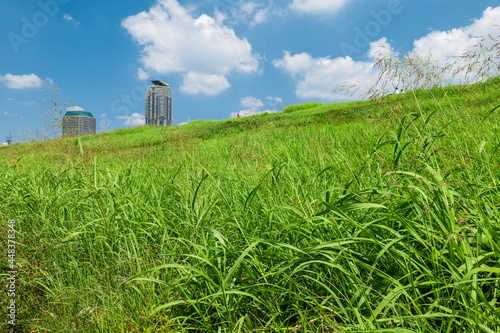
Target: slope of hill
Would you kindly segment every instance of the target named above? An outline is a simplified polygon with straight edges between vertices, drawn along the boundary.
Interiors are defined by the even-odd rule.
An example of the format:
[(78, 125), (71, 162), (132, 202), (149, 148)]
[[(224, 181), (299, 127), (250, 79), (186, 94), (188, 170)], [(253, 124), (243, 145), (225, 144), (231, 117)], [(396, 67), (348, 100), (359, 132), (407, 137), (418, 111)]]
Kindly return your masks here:
[[(165, 129), (143, 127), (109, 132), (100, 135), (15, 145), (0, 149), (0, 193), (1, 247), (8, 249), (8, 229), (15, 229), (15, 250), (17, 323), (23, 331), (94, 332), (245, 332), (268, 331), (353, 332), (495, 332), (500, 331), (498, 292), (500, 288), (500, 133), (499, 129), (500, 79), (479, 84), (405, 93), (370, 101), (323, 105), (319, 103), (285, 108), (286, 112), (219, 121), (196, 121), (182, 126)], [(1, 261), (4, 275), (12, 268), (5, 254)]]

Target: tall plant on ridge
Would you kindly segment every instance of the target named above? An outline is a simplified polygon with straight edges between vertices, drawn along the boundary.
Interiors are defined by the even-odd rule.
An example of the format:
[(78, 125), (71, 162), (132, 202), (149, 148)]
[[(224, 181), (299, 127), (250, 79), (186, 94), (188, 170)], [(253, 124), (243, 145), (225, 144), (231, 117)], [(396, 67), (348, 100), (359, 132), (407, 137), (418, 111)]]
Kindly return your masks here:
[(476, 36), (474, 37), (476, 41), (463, 55), (455, 57), (455, 61), (446, 66), (446, 70), (451, 72), (453, 78), (464, 74), (465, 84), (487, 80), (488, 78), (500, 75), (500, 33), (496, 38), (489, 34), (486, 36)]
[(37, 140), (45, 140), (55, 138), (61, 135), (63, 112), (69, 107), (75, 105), (69, 98), (65, 103), (61, 99), (62, 92), (59, 86), (57, 86), (51, 81), (45, 81), (42, 89), (45, 95), (45, 107), (39, 107), (40, 113), (45, 125), (44, 129), (41, 133), (37, 131)]
[[(430, 53), (426, 57), (415, 53), (411, 53), (403, 56), (400, 49), (396, 54), (390, 50), (385, 46), (381, 46), (375, 53), (375, 60), (373, 68), (378, 70), (378, 76), (376, 82), (359, 96), (363, 99), (375, 99), (393, 93), (396, 86), (402, 90), (407, 91), (418, 89), (428, 89), (440, 86), (444, 80), (444, 70), (438, 66)], [(334, 92), (339, 92), (352, 96), (357, 93), (362, 91), (361, 80), (359, 79), (354, 82), (344, 82), (334, 88)]]
[(453, 57), (454, 61), (441, 68), (433, 58), (431, 53), (425, 56), (413, 52), (403, 56), (400, 49), (396, 55), (385, 46), (381, 46), (375, 53), (374, 69), (378, 70), (378, 76), (376, 82), (364, 92), (360, 77), (354, 82), (348, 81), (336, 86), (332, 91), (343, 93), (350, 96), (360, 93), (361, 99), (372, 99), (379, 98), (392, 93), (396, 87), (406, 91), (418, 89), (432, 89), (440, 86), (448, 80), (458, 79), (463, 75), (464, 84), (485, 81), (489, 78), (500, 75), (500, 34), (495, 37), (490, 34), (486, 36), (474, 36), (475, 42), (463, 55)]

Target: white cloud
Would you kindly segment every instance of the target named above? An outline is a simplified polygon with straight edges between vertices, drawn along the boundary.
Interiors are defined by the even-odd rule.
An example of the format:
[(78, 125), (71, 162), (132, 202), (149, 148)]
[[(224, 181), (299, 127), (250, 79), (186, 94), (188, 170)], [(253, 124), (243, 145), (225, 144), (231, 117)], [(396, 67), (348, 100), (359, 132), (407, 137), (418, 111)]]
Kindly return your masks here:
[(296, 11), (301, 13), (316, 14), (323, 14), (327, 13), (329, 14), (338, 12), (342, 8), (351, 0), (294, 0), (292, 4), (291, 3), (291, 8)]
[(332, 88), (346, 81), (355, 81), (360, 76), (364, 78), (364, 86), (370, 87), (376, 80), (376, 74), (372, 67), (372, 62), (356, 61), (349, 57), (340, 57), (332, 59), (329, 57), (313, 58), (309, 53), (302, 53), (291, 56), (289, 52), (285, 52), (284, 58), (272, 61), (274, 66), (284, 70), (298, 80), (296, 91), (297, 96), (303, 98), (318, 98), (324, 100), (330, 100), (345, 99), (344, 95), (335, 94)]
[(251, 21), (251, 25), (255, 25), (260, 24), (266, 21), (269, 14), (269, 8), (265, 8), (267, 9), (262, 9), (258, 10), (255, 14), (252, 23)]
[(386, 56), (395, 56), (397, 55), (385, 36), (377, 41), (369, 43), (368, 57), (372, 59), (372, 60), (376, 60), (378, 58), (383, 55)]
[(79, 24), (79, 22), (73, 18), (73, 17), (66, 13), (64, 13), (63, 16), (63, 20), (70, 22), (74, 22), (75, 24)]
[(12, 116), (16, 117), (19, 115), (15, 113), (4, 112), (2, 113), (6, 116)]
[[(362, 87), (360, 95), (376, 82), (378, 73), (373, 69), (374, 62), (377, 56), (377, 52), (390, 52), (393, 56), (395, 53), (385, 37), (377, 41), (370, 43), (370, 48), (367, 54), (368, 61), (355, 61), (349, 57), (338, 57), (333, 59), (329, 56), (316, 58), (305, 52), (292, 55), (287, 51), (281, 59), (275, 59), (272, 65), (283, 70), (292, 76), (297, 81), (296, 96), (303, 98), (316, 98), (326, 100), (346, 100), (346, 95), (337, 94), (332, 91), (335, 87), (344, 82), (360, 82)], [(498, 35), (498, 26), (494, 26), (500, 21), (500, 7), (494, 8), (488, 7), (481, 18), (474, 21), (471, 25), (446, 31), (434, 31), (419, 39), (414, 41), (414, 48), (410, 53), (416, 53), (424, 57), (431, 53), (433, 59), (441, 67), (455, 60), (455, 57), (461, 55), (476, 42), (475, 36)]]
[(214, 12), (214, 17), (216, 24), (222, 26), (224, 22), (227, 18), (227, 14), (222, 12), (221, 12), (216, 8)]
[(261, 5), (254, 2), (245, 2), (241, 1), (238, 8), (234, 8), (232, 11), (232, 15), (237, 21), (242, 22), (249, 23), (250, 27), (265, 22), (268, 16), (270, 11), (270, 7), (262, 8)]
[(209, 74), (190, 71), (184, 77), (183, 82), (181, 87), (181, 91), (190, 94), (203, 94), (211, 96), (216, 95), (220, 93), (226, 89), (230, 87), (230, 85), (227, 79), (224, 75)]
[(67, 107), (66, 110), (67, 111), (83, 111), (85, 110), (81, 107), (77, 106), (69, 106), (71, 107)]
[(455, 56), (460, 56), (477, 41), (474, 37), (477, 36), (498, 35), (498, 22), (500, 22), (500, 7), (493, 8), (489, 7), (483, 12), (483, 16), (479, 19), (475, 19), (473, 24), (467, 26), (445, 31), (434, 31), (419, 39), (414, 41), (414, 52), (421, 55), (425, 55), (432, 54), (432, 57), (437, 61), (440, 66), (444, 66), (453, 61)]
[(265, 98), (270, 101), (271, 105), (279, 104), (283, 102), (283, 101), (280, 97), (274, 96), (266, 96)]
[(136, 78), (141, 81), (146, 80), (150, 77), (150, 73), (149, 73), (145, 71), (141, 68), (139, 68), (137, 74)]
[[(122, 25), (143, 48), (141, 60), (146, 69), (150, 69), (160, 73), (168, 73), (177, 72), (184, 75), (183, 91), (192, 94), (217, 94), (230, 87), (227, 77), (233, 71), (244, 73), (253, 73), (258, 71), (258, 58), (252, 54), (251, 44), (245, 39), (238, 38), (234, 30), (222, 25), (223, 18), (216, 15), (217, 20), (205, 14), (195, 18), (175, 0), (157, 0), (156, 4), (147, 12), (143, 12), (127, 18), (122, 21)], [(195, 77), (211, 82), (217, 86), (208, 87), (192, 82)]]
[(453, 62), (453, 57), (464, 54), (471, 45), (471, 37), (468, 32), (464, 31), (464, 29), (454, 29), (449, 31), (435, 31), (419, 39), (414, 41), (414, 52), (420, 55), (427, 55), (431, 54), (433, 59), (435, 59), (442, 68), (448, 63)]
[(253, 97), (249, 96), (249, 97), (242, 98), (240, 102), (241, 102), (241, 106), (247, 108), (252, 109), (256, 109), (261, 108), (265, 105), (264, 104), (260, 99)]
[[(256, 98), (251, 96), (240, 99), (241, 106), (246, 109), (235, 112), (231, 112), (231, 118), (235, 118), (239, 115), (241, 117), (249, 116), (264, 113), (274, 113), (278, 111), (266, 109), (268, 110), (262, 110), (264, 104), (261, 99)], [(278, 97), (269, 97), (268, 95), (267, 99), (276, 100), (282, 100)]]
[(124, 125), (134, 126), (138, 126), (145, 125), (145, 116), (144, 114), (134, 113), (130, 116), (117, 116), (116, 118), (121, 120), (125, 120), (124, 123)]
[(9, 101), (13, 101), (13, 98), (8, 98), (5, 100)]
[(0, 74), (0, 82), (3, 82), (8, 88), (15, 89), (40, 88), (43, 82), (41, 78), (34, 74), (24, 75), (18, 75), (7, 74), (3, 76)]

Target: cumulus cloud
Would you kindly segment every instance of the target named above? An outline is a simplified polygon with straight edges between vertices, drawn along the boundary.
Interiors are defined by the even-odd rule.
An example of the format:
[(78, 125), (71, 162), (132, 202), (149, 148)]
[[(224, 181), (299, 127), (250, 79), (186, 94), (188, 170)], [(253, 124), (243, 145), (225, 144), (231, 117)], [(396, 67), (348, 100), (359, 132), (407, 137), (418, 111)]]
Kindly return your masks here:
[(269, 8), (263, 8), (265, 9), (260, 9), (257, 11), (256, 12), (253, 19), (251, 23), (251, 25), (255, 25), (260, 24), (266, 21), (269, 15)]
[(42, 86), (43, 80), (34, 74), (24, 75), (17, 75), (7, 74), (3, 76), (0, 74), (0, 82), (3, 82), (8, 88), (15, 89), (19, 89), (38, 88)]
[(191, 71), (184, 75), (183, 82), (181, 87), (181, 91), (190, 94), (203, 94), (211, 96), (217, 95), (226, 89), (230, 87), (230, 85), (227, 79), (224, 75), (202, 73)]
[(241, 102), (241, 106), (247, 108), (252, 109), (256, 109), (260, 108), (264, 106), (264, 103), (260, 99), (249, 96), (249, 97), (242, 98), (240, 102)]
[[(355, 61), (349, 56), (333, 58), (329, 56), (316, 58), (305, 52), (294, 54), (285, 51), (283, 58), (272, 61), (274, 66), (281, 69), (291, 75), (297, 82), (296, 95), (302, 98), (318, 98), (324, 100), (345, 100), (346, 96), (334, 93), (332, 89), (344, 82), (359, 82), (362, 87), (360, 95), (376, 82), (378, 73), (372, 68), (379, 52), (387, 52), (395, 56), (394, 50), (386, 38), (370, 43), (370, 48), (367, 54), (368, 61)], [(441, 67), (453, 62), (456, 56), (462, 55), (478, 40), (474, 37), (492, 35), (497, 36), (499, 32), (497, 24), (500, 20), (500, 7), (488, 7), (481, 18), (475, 20), (471, 25), (446, 31), (434, 31), (414, 41), (414, 48), (409, 52), (425, 56), (432, 54), (432, 59)]]
[[(261, 110), (265, 105), (261, 99), (250, 96), (240, 99), (241, 107), (246, 108), (237, 112), (231, 112), (230, 117), (235, 119), (238, 115), (241, 117), (249, 116), (257, 114), (266, 113), (274, 113), (278, 111), (266, 109), (267, 110)], [(268, 95), (267, 99), (275, 100), (277, 99), (282, 100), (278, 97), (269, 97)]]
[(138, 126), (145, 125), (145, 114), (133, 113), (132, 114), (131, 116), (118, 116), (115, 118), (122, 120), (124, 120), (124, 125), (133, 126)]
[[(145, 68), (161, 73), (169, 73), (176, 72), (184, 75), (182, 90), (187, 93), (194, 94), (217, 94), (230, 87), (227, 77), (232, 72), (249, 73), (258, 72), (258, 59), (252, 52), (252, 46), (246, 39), (237, 37), (233, 30), (222, 24), (223, 20), (219, 16), (217, 20), (205, 14), (195, 18), (175, 0), (159, 0), (147, 11), (128, 17), (122, 21), (122, 25), (143, 48), (141, 60)], [(205, 87), (193, 82), (193, 78), (200, 78), (218, 86)]]
[(149, 73), (145, 71), (141, 68), (139, 68), (137, 74), (136, 78), (139, 80), (146, 80), (150, 77), (150, 73)]
[(74, 105), (76, 106), (71, 106), (66, 108), (66, 111), (84, 111), (84, 109), (82, 107), (78, 106)]
[(386, 37), (384, 37), (376, 41), (369, 44), (369, 49), (367, 54), (370, 59), (375, 60), (381, 56), (396, 56), (397, 54), (388, 41)]
[(258, 110), (264, 107), (264, 103), (260, 99), (253, 97), (249, 96), (249, 97), (242, 98), (240, 101), (241, 105), (245, 109), (238, 112), (233, 112), (231, 113), (231, 117), (237, 117), (238, 113), (240, 117), (241, 117), (253, 115), (259, 113)]
[(376, 82), (377, 75), (373, 68), (373, 63), (370, 61), (355, 61), (349, 57), (340, 57), (332, 59), (328, 57), (313, 58), (310, 54), (304, 52), (299, 54), (292, 55), (286, 51), (283, 58), (274, 60), (273, 65), (287, 72), (293, 77), (298, 80), (296, 90), (296, 96), (303, 98), (317, 98), (325, 100), (332, 100), (345, 99), (345, 96), (333, 92), (334, 87), (346, 81), (356, 81), (358, 77), (362, 77), (364, 81), (363, 85), (368, 87)]
[(446, 31), (434, 31), (423, 37), (414, 41), (414, 52), (421, 55), (425, 55), (432, 54), (432, 57), (437, 61), (440, 66), (444, 66), (454, 60), (454, 57), (462, 55), (478, 41), (473, 37), (482, 36), (486, 36), (489, 34), (498, 35), (498, 22), (500, 22), (500, 7), (493, 8), (489, 7), (483, 12), (483, 16), (479, 19), (475, 19), (471, 25)]
[(292, 4), (291, 3), (291, 8), (296, 11), (301, 13), (316, 14), (323, 14), (327, 13), (329, 14), (338, 12), (342, 8), (350, 1), (348, 0), (294, 0)]

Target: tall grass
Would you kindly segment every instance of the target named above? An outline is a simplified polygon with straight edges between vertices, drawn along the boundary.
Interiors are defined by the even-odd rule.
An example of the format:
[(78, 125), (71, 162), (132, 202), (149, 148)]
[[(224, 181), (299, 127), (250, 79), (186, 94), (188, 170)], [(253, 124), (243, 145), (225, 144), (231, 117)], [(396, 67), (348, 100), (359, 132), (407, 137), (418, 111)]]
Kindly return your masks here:
[[(381, 103), (373, 102), (328, 106), (319, 105), (301, 113), (281, 114), (209, 124), (192, 124), (162, 132), (147, 128), (88, 137), (11, 147), (3, 150), (0, 175), (0, 220), (16, 218), (20, 240), (18, 258), (20, 307), (18, 327), (21, 331), (94, 332), (257, 332), (262, 330), (287, 332), (500, 332), (498, 293), (500, 280), (500, 229), (498, 80), (491, 80), (483, 90), (454, 87), (422, 93), (417, 101), (408, 96), (389, 96)], [(7, 271), (6, 259), (2, 258), (3, 271)]]
[(394, 93), (398, 88), (405, 92), (423, 90), (427, 90), (458, 83), (467, 84), (488, 81), (486, 80), (500, 76), (500, 33), (497, 37), (489, 36), (473, 36), (473, 46), (468, 48), (464, 54), (453, 57), (453, 61), (441, 66), (431, 53), (424, 55), (413, 52), (403, 55), (401, 51), (395, 52), (385, 46), (380, 46), (374, 53), (374, 58), (373, 66), (378, 74), (377, 80), (368, 87), (363, 85), (360, 78), (354, 81), (346, 81), (334, 87), (333, 91), (351, 96), (358, 95), (363, 99), (378, 99)]
[(286, 106), (283, 110), (283, 112), (288, 113), (300, 110), (305, 110), (315, 108), (324, 104), (321, 103), (319, 102), (309, 102), (307, 103), (291, 105)]

